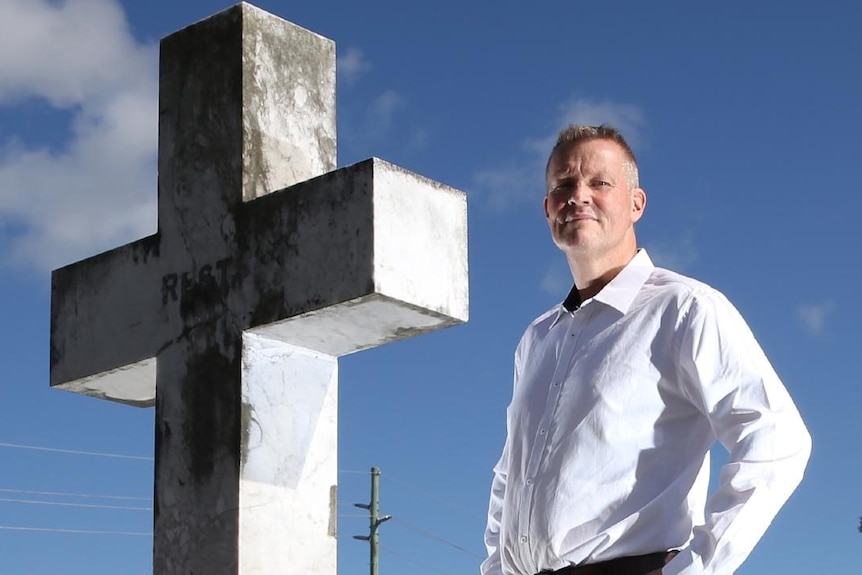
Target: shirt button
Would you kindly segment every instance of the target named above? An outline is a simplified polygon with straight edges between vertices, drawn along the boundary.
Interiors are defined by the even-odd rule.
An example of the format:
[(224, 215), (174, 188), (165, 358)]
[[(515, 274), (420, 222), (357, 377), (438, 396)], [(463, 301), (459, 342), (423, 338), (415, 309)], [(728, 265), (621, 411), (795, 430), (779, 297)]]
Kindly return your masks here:
[(527, 486), (532, 485), (533, 481), (532, 479), (527, 479), (526, 482)]
[(520, 542), (522, 543), (526, 543), (527, 541), (527, 537), (526, 535), (522, 535), (520, 538)]
[(540, 431), (540, 435), (544, 435), (546, 434), (546, 430), (545, 429), (541, 429)]
[(560, 383), (558, 382), (556, 382), (552, 385), (557, 388), (561, 387), (560, 386)]

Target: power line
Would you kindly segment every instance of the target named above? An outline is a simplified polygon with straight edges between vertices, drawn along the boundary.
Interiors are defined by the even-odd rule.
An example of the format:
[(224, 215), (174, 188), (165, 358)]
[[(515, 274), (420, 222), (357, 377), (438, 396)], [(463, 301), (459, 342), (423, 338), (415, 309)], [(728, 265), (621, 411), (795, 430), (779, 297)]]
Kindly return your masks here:
[(90, 498), (105, 499), (132, 500), (152, 502), (152, 497), (127, 496), (111, 495), (102, 495), (64, 492), (42, 491), (26, 490), (6, 488), (0, 488), (0, 492), (5, 493), (9, 493), (33, 495), (55, 496), (62, 497), (73, 497)]
[[(102, 457), (148, 461), (154, 461), (153, 457), (131, 455), (81, 450), (75, 450), (59, 448), (37, 446), (4, 442), (0, 442), (0, 447), (12, 448), (61, 453), (76, 455), (97, 456)], [(368, 472), (364, 470), (338, 470), (337, 474), (367, 474)]]
[(422, 488), (417, 487), (410, 482), (398, 478), (387, 472), (387, 480), (392, 480), (419, 494), (443, 504), (452, 509), (457, 511), (464, 516), (472, 519), (476, 518), (474, 513), (470, 513), (464, 508), (445, 499)]
[(427, 537), (452, 547), (470, 556), (482, 560), (486, 557), (475, 553), (457, 544), (447, 540), (435, 534), (420, 527), (411, 524), (395, 516), (391, 517), (394, 522), (399, 523), (416, 532)]
[(74, 503), (34, 500), (4, 498), (0, 498), (0, 502), (11, 503), (32, 504), (52, 506), (57, 506), (83, 508), (99, 509), (120, 510), (149, 511), (154, 510), (150, 507), (118, 506)]
[[(44, 452), (145, 461), (154, 461), (152, 457), (82, 450), (65, 449), (4, 442), (0, 442), (0, 447), (31, 450)], [(103, 535), (144, 536), (152, 537), (152, 533), (136, 532), (87, 530), (9, 526), (0, 525), (0, 530), (6, 530), (32, 532)], [(151, 507), (117, 506), (6, 498), (0, 498), (0, 502), (113, 510), (152, 511)], [(0, 488), (0, 492), (35, 495), (146, 501), (151, 502), (152, 498), (130, 496), (108, 495)], [(424, 529), (393, 516), (395, 521), (422, 535), (452, 547), (475, 558), (484, 559), (484, 557), (474, 553), (461, 546)], [(465, 514), (464, 509), (426, 490), (421, 489), (410, 483), (387, 474), (389, 478), (426, 497), (433, 499)], [(432, 566), (424, 565), (387, 548), (388, 552), (398, 556), (407, 561), (439, 573), (448, 574)], [(364, 474), (368, 471), (352, 470), (338, 470), (338, 474)], [(339, 517), (365, 517), (361, 515), (339, 515)]]
[(448, 572), (440, 569), (434, 566), (417, 561), (412, 558), (397, 552), (388, 547), (381, 545), (380, 548), (389, 554), (398, 557), (402, 560), (413, 564), (428, 570), (444, 575), (452, 575)]
[(99, 452), (65, 449), (35, 446), (0, 442), (0, 447), (23, 449), (50, 452), (64, 453), (67, 454), (92, 456), (147, 461), (151, 461), (155, 460), (151, 457)]
[(23, 527), (12, 525), (0, 525), (0, 530), (7, 531), (31, 531), (39, 533), (73, 533), (79, 535), (130, 535), (142, 537), (152, 537), (153, 533), (147, 533), (139, 531), (92, 531), (85, 529), (57, 529), (50, 527)]
[[(6, 498), (0, 498), (0, 503), (40, 504), (41, 505), (70, 507), (83, 508), (113, 510), (151, 511), (154, 509), (150, 507), (120, 506), (102, 505), (76, 503), (45, 501), (20, 499)], [(361, 514), (338, 514), (337, 517), (342, 518), (367, 518), (367, 515)]]

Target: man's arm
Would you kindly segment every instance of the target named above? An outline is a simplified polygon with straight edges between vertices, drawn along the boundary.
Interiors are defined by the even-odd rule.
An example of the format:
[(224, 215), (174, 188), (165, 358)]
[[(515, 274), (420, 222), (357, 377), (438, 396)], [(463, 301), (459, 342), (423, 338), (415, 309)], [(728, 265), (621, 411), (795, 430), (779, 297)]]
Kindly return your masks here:
[(502, 575), (502, 569), (500, 557), (500, 531), (503, 501), (506, 488), (506, 465), (508, 450), (505, 446), (500, 459), (495, 466), (490, 498), (487, 525), (484, 538), (488, 556), (481, 565), (480, 569), (481, 575)]
[(700, 293), (692, 300), (680, 327), (680, 377), (683, 391), (695, 407), (708, 418), (716, 435), (729, 452), (728, 463), (721, 469), (719, 486), (707, 502), (704, 525), (695, 527), (692, 541), (661, 571), (665, 575), (724, 575), (736, 570), (755, 546), (781, 507), (800, 482), (810, 454), (811, 438), (792, 400), (748, 327), (736, 309), (720, 293)]
[[(500, 539), (503, 506), (507, 483), (509, 453), (508, 422), (506, 423), (507, 435), (501, 456), (493, 470), (494, 474), (491, 490), (487, 524), (484, 539), (488, 555), (487, 559), (482, 563), (480, 569), (481, 575), (503, 575), (501, 562)], [(517, 386), (520, 376), (523, 363), (524, 336), (515, 351), (513, 380), (513, 388)]]

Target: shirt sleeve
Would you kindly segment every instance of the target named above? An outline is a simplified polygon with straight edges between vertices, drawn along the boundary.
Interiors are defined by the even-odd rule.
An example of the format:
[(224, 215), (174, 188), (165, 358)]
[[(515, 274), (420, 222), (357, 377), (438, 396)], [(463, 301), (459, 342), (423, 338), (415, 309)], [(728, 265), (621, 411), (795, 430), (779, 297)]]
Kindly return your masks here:
[(506, 486), (506, 463), (508, 450), (505, 446), (501, 458), (495, 466), (490, 498), (487, 525), (484, 540), (488, 555), (481, 565), (480, 570), (481, 575), (502, 575), (502, 570), (500, 550), (500, 531), (503, 502)]
[[(484, 538), (488, 556), (480, 566), (480, 575), (503, 575), (501, 560), (500, 535), (503, 507), (507, 481), (509, 453), (509, 442), (508, 435), (501, 456), (494, 468), (487, 522)], [(516, 350), (514, 364), (513, 388), (518, 384), (522, 363), (522, 351), (525, 345), (523, 337)]]
[(720, 471), (719, 486), (706, 503), (704, 524), (694, 528), (692, 541), (663, 569), (663, 575), (724, 575), (734, 572), (750, 553), (782, 506), (801, 481), (811, 450), (811, 438), (792, 400), (741, 315), (723, 295), (716, 292), (694, 295), (680, 325), (680, 380), (685, 394), (696, 408), (707, 418), (717, 437), (729, 452), (728, 462)]

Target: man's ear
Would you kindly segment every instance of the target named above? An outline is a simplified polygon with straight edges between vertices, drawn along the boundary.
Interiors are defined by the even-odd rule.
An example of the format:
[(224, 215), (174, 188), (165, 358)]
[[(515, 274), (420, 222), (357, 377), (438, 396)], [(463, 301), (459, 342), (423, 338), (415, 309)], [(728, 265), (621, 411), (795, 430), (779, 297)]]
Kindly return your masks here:
[(646, 207), (647, 199), (645, 191), (641, 188), (637, 187), (632, 192), (632, 221), (637, 222), (642, 216)]
[(547, 194), (543, 199), (543, 203), (544, 213), (547, 220), (550, 217), (548, 209), (548, 199)]

